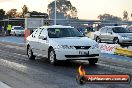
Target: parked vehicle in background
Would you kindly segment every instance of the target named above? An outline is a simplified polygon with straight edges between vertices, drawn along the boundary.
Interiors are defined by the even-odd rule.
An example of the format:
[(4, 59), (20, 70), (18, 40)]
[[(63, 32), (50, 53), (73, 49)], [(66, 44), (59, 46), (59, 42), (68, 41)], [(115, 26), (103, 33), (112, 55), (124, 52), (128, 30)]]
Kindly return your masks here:
[(85, 35), (86, 31), (87, 32), (85, 28), (77, 28), (78, 31), (84, 35)]
[(114, 44), (118, 44), (121, 43), (121, 44), (125, 43), (132, 44), (132, 32), (128, 30), (129, 29), (121, 26), (104, 26), (106, 27), (102, 27), (100, 30), (95, 32), (94, 35), (94, 39), (98, 42), (103, 42), (101, 41), (109, 42), (110, 41), (114, 43)]
[(12, 26), (11, 35), (18, 36), (16, 35), (20, 36), (23, 36), (24, 34), (24, 28), (20, 26)]
[(128, 27), (129, 31), (131, 31), (132, 33), (132, 26), (130, 26)]
[(94, 64), (97, 63), (98, 59), (100, 55), (100, 50), (97, 42), (87, 37), (86, 37), (76, 29), (70, 26), (54, 25), (52, 26), (44, 26), (37, 29), (28, 37), (26, 41), (27, 47), (27, 54), (29, 58), (29, 59), (34, 60), (35, 58), (35, 56), (40, 56), (44, 57), (49, 58), (51, 64), (55, 64), (60, 60), (88, 60), (90, 64)]

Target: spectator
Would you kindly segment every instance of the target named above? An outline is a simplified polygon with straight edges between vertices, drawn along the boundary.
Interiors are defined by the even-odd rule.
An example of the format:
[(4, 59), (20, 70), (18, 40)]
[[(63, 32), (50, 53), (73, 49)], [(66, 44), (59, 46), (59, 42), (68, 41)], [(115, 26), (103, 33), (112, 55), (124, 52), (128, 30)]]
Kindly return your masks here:
[(10, 24), (8, 24), (7, 29), (8, 35), (10, 35), (10, 34), (12, 27)]
[(101, 26), (102, 25), (98, 24), (97, 28), (97, 32), (101, 27)]
[(2, 26), (0, 24), (0, 35), (2, 32)]

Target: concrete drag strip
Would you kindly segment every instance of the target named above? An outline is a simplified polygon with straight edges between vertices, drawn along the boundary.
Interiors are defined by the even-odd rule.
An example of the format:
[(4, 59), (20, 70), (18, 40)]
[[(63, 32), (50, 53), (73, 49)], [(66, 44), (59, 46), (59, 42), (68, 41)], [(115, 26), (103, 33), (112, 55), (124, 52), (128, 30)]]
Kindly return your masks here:
[(4, 83), (0, 81), (0, 88), (12, 88), (10, 87), (6, 84), (4, 84)]
[[(121, 73), (125, 73), (124, 72), (127, 74), (132, 74), (132, 69), (131, 69), (120, 67), (108, 65), (107, 64), (97, 63), (97, 64), (101, 66), (106, 67), (107, 70), (108, 68), (112, 69)], [(103, 69), (105, 69), (104, 67)]]
[(26, 50), (26, 47), (22, 46), (24, 47), (20, 46), (22, 47), (18, 46), (11, 45), (7, 44), (9, 45), (1, 43), (0, 44), (1, 45), (7, 48), (13, 48), (22, 50)]
[[(3, 80), (14, 88), (58, 88), (58, 86), (54, 84), (48, 84), (40, 82), (38, 81), (40, 80), (34, 79), (34, 76), (37, 76), (34, 74), (39, 73), (39, 75), (48, 75), (48, 73), (34, 69), (21, 64), (17, 63), (2, 59), (0, 59), (0, 68), (4, 67), (5, 68), (7, 69), (0, 69), (1, 71), (0, 77), (2, 77), (1, 79)], [(7, 87), (1, 87), (1, 86), (0, 84), (0, 88), (9, 88)], [(3, 74), (4, 73), (6, 74)]]
[(26, 70), (28, 68), (26, 66), (13, 62), (7, 61), (9, 60), (0, 59), (0, 65), (7, 67), (12, 68), (19, 70), (20, 70), (21, 67), (21, 70)]
[[(122, 73), (128, 74), (132, 74), (132, 69), (128, 68), (126, 68), (122, 66), (119, 65), (115, 66), (111, 64), (112, 65), (109, 65), (105, 63), (102, 62), (104, 61), (100, 61), (100, 62), (96, 64), (102, 67), (99, 68), (107, 69), (105, 70), (109, 69)], [(82, 60), (79, 62), (85, 63), (89, 63), (87, 61)]]
[(12, 52), (13, 56), (9, 54), (11, 53), (7, 51), (0, 50), (0, 52), (7, 53), (9, 53), (7, 54), (13, 57), (19, 57), (17, 56), (22, 57), (28, 58), (27, 57), (27, 55), (25, 55), (17, 53), (13, 53)]
[(2, 42), (6, 42), (9, 43), (7, 42), (11, 43), (9, 42), (20, 44), (24, 44), (24, 37), (20, 37), (12, 36), (6, 36), (4, 37), (0, 37), (0, 41)]

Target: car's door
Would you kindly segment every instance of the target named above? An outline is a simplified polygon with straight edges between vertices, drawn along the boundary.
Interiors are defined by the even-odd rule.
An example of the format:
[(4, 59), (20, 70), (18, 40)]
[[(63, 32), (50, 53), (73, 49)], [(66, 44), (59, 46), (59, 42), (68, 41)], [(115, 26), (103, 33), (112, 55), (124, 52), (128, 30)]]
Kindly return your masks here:
[(34, 54), (35, 52), (35, 47), (34, 43), (36, 39), (35, 38), (36, 32), (39, 30), (37, 29), (30, 35), (31, 37), (29, 43), (31, 48), (33, 52)]
[(104, 41), (105, 39), (106, 41), (107, 31), (107, 27), (105, 27), (101, 29), (100, 32), (100, 36), (98, 37), (102, 38), (100, 39)]
[(107, 36), (106, 37), (108, 41), (113, 41), (114, 36), (113, 33), (112, 29), (110, 28), (108, 28), (107, 32)]
[[(41, 56), (47, 57), (48, 53), (49, 43), (48, 38), (48, 34), (47, 30), (43, 28), (39, 36), (39, 44), (38, 48), (39, 46)], [(44, 37), (45, 37), (45, 38), (44, 39)]]
[(38, 45), (39, 47), (39, 42), (38, 38), (41, 31), (41, 29), (39, 28), (36, 30), (35, 31), (32, 35), (32, 38), (30, 42), (30, 45), (32, 49), (34, 54), (39, 54), (39, 49)]

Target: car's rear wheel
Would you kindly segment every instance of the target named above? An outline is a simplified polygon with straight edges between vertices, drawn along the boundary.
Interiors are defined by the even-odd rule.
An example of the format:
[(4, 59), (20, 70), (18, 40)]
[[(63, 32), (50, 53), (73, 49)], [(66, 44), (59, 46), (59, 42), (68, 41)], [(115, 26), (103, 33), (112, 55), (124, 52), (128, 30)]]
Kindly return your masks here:
[(57, 64), (57, 61), (55, 52), (53, 48), (52, 48), (49, 50), (48, 57), (50, 61), (50, 64), (55, 65)]
[(98, 58), (93, 58), (88, 60), (90, 65), (94, 65), (98, 62)]
[(27, 50), (27, 53), (29, 60), (35, 60), (35, 55), (33, 55), (32, 48), (31, 50), (30, 45)]
[(98, 37), (96, 37), (96, 42), (101, 43), (101, 39)]
[(114, 44), (119, 44), (119, 39), (118, 38), (114, 38), (113, 41)]

